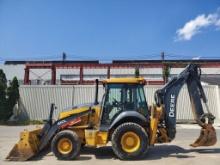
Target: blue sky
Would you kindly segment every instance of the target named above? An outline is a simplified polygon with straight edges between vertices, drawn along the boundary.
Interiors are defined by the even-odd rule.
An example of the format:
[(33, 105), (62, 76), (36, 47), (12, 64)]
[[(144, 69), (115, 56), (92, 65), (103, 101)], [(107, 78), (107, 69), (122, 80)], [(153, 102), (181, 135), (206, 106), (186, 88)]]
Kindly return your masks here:
[(178, 0), (84, 0), (0, 0), (0, 61), (7, 60), (27, 60), (36, 59), (43, 60), (60, 59), (62, 52), (66, 52), (68, 59), (94, 60), (109, 61), (115, 59), (159, 59), (161, 50), (165, 52), (165, 57), (179, 59), (196, 57), (205, 58), (220, 58), (220, 16), (219, 12), (220, 0), (186, 0), (182, 1)]

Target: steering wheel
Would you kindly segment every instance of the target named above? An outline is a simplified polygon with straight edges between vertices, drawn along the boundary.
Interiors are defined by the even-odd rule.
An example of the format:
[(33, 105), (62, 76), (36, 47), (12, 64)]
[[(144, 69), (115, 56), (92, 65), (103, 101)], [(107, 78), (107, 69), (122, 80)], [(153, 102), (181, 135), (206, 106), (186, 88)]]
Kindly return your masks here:
[(120, 101), (119, 103), (114, 97), (113, 99), (113, 103), (112, 101), (113, 106), (119, 107), (118, 106), (120, 105)]

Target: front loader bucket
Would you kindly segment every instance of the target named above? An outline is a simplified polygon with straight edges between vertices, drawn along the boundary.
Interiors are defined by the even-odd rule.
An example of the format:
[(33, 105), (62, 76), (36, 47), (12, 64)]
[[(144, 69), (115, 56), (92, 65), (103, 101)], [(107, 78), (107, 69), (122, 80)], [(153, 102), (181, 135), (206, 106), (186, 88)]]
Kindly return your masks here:
[(18, 143), (14, 145), (14, 146), (6, 158), (7, 160), (20, 161), (24, 161), (29, 159), (37, 154), (39, 150), (39, 146), (40, 142), (38, 136), (41, 130), (42, 129), (35, 129), (37, 130), (30, 131), (24, 130), (24, 131), (20, 133), (20, 139)]
[(204, 126), (205, 127), (201, 129), (200, 135), (198, 139), (192, 144), (190, 146), (194, 147), (205, 146), (211, 146), (215, 144), (216, 144), (217, 141), (216, 132), (214, 128), (211, 124), (206, 124), (208, 125)]

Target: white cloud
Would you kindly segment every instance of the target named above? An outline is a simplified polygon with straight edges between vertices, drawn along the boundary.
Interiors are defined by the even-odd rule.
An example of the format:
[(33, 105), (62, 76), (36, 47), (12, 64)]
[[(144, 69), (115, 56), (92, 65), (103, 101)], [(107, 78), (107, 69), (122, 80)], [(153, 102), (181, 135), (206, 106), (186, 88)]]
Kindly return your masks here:
[(220, 19), (217, 21), (216, 21), (215, 25), (220, 28)]
[(217, 12), (210, 14), (207, 15), (203, 14), (197, 16), (196, 18), (189, 21), (181, 28), (176, 31), (177, 36), (176, 39), (177, 41), (186, 40), (191, 40), (192, 37), (202, 31), (200, 30), (202, 29), (209, 26), (214, 26), (220, 28), (220, 13), (218, 8)]

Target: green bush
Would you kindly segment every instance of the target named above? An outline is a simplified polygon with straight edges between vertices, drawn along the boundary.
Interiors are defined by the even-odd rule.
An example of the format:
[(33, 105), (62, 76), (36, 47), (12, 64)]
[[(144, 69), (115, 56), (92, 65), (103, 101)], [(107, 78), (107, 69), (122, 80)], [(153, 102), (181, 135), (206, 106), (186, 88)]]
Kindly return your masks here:
[(7, 97), (7, 108), (6, 119), (8, 119), (13, 113), (13, 109), (17, 102), (19, 98), (19, 86), (18, 81), (16, 77), (15, 76), (7, 89), (7, 93), (6, 91)]
[(3, 71), (3, 70), (0, 69), (0, 120), (4, 120), (6, 117), (7, 103), (6, 94), (7, 84), (7, 80), (5, 75)]
[(0, 121), (7, 121), (13, 113), (13, 109), (19, 98), (19, 86), (17, 78), (15, 76), (13, 79), (10, 83), (8, 87), (7, 86), (7, 80), (5, 75), (3, 71), (3, 70), (0, 69)]

